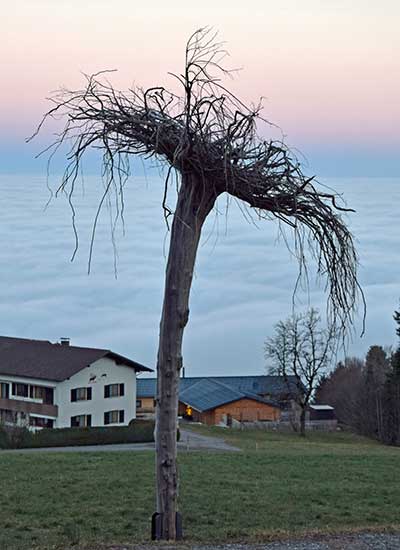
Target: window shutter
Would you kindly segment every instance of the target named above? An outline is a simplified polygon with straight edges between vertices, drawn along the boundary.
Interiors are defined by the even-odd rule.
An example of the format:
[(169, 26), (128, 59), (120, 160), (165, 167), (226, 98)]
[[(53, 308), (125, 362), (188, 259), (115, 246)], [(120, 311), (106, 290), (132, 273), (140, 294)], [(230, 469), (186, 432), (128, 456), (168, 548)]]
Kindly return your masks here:
[(110, 386), (108, 385), (107, 384), (104, 388), (104, 396), (105, 398), (109, 398), (110, 396)]
[(124, 423), (124, 410), (120, 410), (119, 413), (119, 421), (120, 423)]
[(124, 396), (124, 385), (122, 382), (119, 386), (119, 394), (120, 396)]
[(91, 400), (92, 398), (92, 389), (93, 388), (89, 387), (87, 389), (87, 400)]
[(75, 402), (77, 399), (76, 393), (76, 389), (72, 389), (71, 392), (71, 402)]
[(87, 415), (86, 418), (86, 425), (87, 427), (91, 427), (91, 415)]
[(15, 395), (16, 395), (16, 383), (12, 383), (12, 394)]
[(106, 412), (104, 414), (104, 423), (105, 425), (109, 424), (109, 414), (110, 413)]

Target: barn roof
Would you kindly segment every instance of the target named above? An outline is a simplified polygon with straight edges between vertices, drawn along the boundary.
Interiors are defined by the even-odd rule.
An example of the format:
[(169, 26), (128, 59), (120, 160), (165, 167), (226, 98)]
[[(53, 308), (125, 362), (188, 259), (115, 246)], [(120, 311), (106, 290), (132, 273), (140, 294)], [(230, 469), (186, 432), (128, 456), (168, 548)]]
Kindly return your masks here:
[(203, 378), (190, 385), (185, 390), (180, 391), (179, 400), (183, 403), (192, 407), (199, 412), (204, 412), (226, 404), (246, 398), (277, 407), (280, 407), (277, 403), (264, 399), (257, 395), (246, 392), (241, 392), (218, 381), (211, 379)]
[(184, 403), (191, 406), (200, 412), (212, 409), (218, 406), (241, 399), (243, 395), (234, 389), (210, 379), (205, 378), (198, 381), (187, 388), (183, 391), (180, 391), (179, 400)]
[[(193, 385), (202, 380), (208, 380), (218, 382), (230, 387), (233, 390), (243, 393), (247, 393), (266, 396), (277, 397), (282, 394), (288, 394), (288, 388), (283, 376), (265, 375), (259, 375), (257, 376), (228, 376), (206, 377), (194, 377), (180, 378), (180, 393), (186, 390)], [(137, 383), (137, 393), (138, 397), (149, 397), (154, 398), (156, 394), (156, 378), (138, 378)], [(289, 376), (290, 389), (292, 393), (297, 393), (294, 376)]]
[(5, 375), (49, 380), (54, 381), (62, 381), (70, 377), (99, 359), (109, 357), (118, 363), (132, 368), (136, 371), (152, 371), (149, 368), (118, 354), (106, 349), (88, 348), (53, 343), (49, 341), (37, 340), (0, 336), (0, 374)]

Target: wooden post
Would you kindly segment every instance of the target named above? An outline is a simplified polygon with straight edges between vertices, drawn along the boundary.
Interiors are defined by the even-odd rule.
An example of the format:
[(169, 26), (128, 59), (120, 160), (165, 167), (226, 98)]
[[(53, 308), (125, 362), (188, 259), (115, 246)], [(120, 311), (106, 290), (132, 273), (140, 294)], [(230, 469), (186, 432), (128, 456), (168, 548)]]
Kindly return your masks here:
[(161, 322), (157, 368), (156, 448), (157, 510), (161, 523), (161, 539), (166, 540), (176, 540), (178, 483), (177, 464), (177, 428), (179, 376), (182, 365), (182, 343), (183, 331), (189, 316), (189, 296), (198, 245), (202, 226), (207, 215), (213, 207), (216, 197), (213, 186), (204, 186), (191, 174), (183, 174), (171, 231), (171, 238), (167, 266), (163, 309)]

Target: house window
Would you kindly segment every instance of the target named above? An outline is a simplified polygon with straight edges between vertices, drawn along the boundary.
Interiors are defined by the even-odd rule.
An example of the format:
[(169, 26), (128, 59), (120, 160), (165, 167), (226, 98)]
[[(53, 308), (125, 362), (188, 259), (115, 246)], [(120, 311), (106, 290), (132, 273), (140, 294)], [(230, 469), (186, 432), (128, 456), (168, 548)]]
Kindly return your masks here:
[(31, 385), (29, 388), (29, 392), (30, 398), (35, 399), (43, 399), (44, 395), (44, 392), (45, 388), (39, 386), (35, 386)]
[(12, 386), (12, 393), (14, 396), (23, 397), (29, 397), (29, 385), (27, 384), (17, 383), (13, 383)]
[(71, 417), (71, 427), (90, 427), (91, 425), (91, 415), (79, 415)]
[(124, 410), (115, 410), (113, 411), (109, 411), (104, 413), (104, 423), (105, 425), (112, 424), (124, 423)]
[(142, 408), (142, 400), (138, 399), (136, 401), (136, 408)]
[(0, 383), (0, 398), (7, 399), (9, 398), (9, 384), (7, 383)]
[(48, 404), (54, 404), (54, 390), (53, 388), (43, 387), (41, 392), (43, 403)]
[(124, 396), (124, 385), (125, 384), (122, 383), (118, 384), (113, 384), (105, 385), (104, 388), (104, 397), (107, 398)]
[(29, 421), (29, 425), (34, 427), (47, 428), (53, 428), (54, 424), (54, 420), (52, 419), (40, 417), (30, 416)]
[(41, 386), (29, 385), (29, 394), (30, 398), (35, 399), (40, 399), (43, 403), (48, 404), (54, 404), (54, 389), (52, 388)]
[(92, 388), (90, 387), (85, 387), (81, 388), (71, 389), (71, 402), (90, 400), (92, 399)]

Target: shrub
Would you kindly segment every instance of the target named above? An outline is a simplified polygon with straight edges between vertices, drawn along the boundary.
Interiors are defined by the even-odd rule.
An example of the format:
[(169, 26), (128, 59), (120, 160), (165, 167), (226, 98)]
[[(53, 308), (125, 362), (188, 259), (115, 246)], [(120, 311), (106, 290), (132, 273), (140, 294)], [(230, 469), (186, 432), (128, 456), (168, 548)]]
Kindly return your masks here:
[[(180, 440), (181, 435), (179, 427), (177, 429), (177, 442), (181, 441)], [(130, 421), (129, 426), (134, 425), (135, 422), (139, 422), (135, 419), (134, 419)], [(153, 424), (153, 431), (155, 428), (155, 422), (153, 421), (152, 420)], [(154, 441), (154, 438), (153, 439)]]
[(6, 431), (3, 426), (0, 425), (0, 449), (2, 449), (7, 448), (8, 444), (8, 439)]
[(32, 448), (97, 445), (154, 442), (154, 421), (136, 420), (128, 426), (111, 427), (65, 428), (45, 429), (35, 432), (37, 433), (30, 432), (25, 428), (14, 428), (5, 430), (5, 445), (0, 432), (0, 447), (3, 441), (3, 448)]
[(26, 427), (12, 426), (4, 426), (0, 428), (0, 448), (20, 448), (29, 447), (31, 439), (33, 435)]

